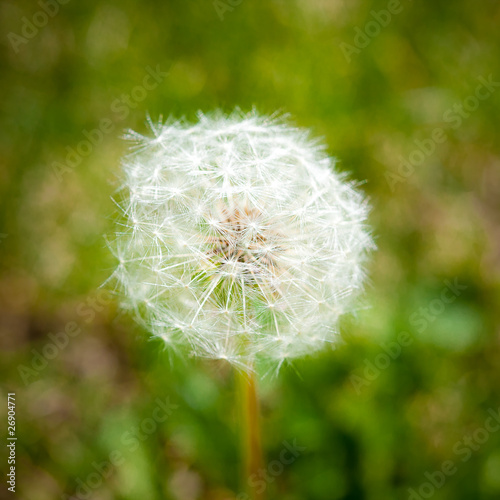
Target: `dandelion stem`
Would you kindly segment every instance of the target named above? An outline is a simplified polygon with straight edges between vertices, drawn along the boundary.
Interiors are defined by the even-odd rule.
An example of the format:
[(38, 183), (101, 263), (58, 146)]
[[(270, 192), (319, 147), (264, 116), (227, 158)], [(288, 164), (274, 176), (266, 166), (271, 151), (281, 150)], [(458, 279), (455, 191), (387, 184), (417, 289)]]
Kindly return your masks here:
[(259, 477), (259, 472), (262, 468), (262, 454), (260, 430), (260, 414), (258, 397), (256, 387), (256, 380), (254, 371), (247, 373), (241, 371), (236, 371), (236, 380), (240, 406), (242, 427), (242, 462), (244, 466), (244, 474), (243, 479), (245, 488), (248, 492), (252, 500), (261, 500), (264, 498), (263, 493), (258, 488), (252, 487), (253, 482), (249, 479), (255, 477)]

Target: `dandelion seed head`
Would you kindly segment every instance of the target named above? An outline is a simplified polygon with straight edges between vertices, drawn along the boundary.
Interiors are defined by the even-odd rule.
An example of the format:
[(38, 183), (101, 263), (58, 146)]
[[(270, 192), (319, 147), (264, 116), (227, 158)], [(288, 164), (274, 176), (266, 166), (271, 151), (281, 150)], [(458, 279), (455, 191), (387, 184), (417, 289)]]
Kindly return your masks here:
[(123, 161), (125, 195), (121, 206), (127, 221), (117, 234), (113, 245), (119, 264), (114, 274), (125, 307), (133, 311), (154, 335), (175, 346), (185, 346), (191, 354), (226, 360), (247, 369), (258, 359), (272, 360), (279, 366), (284, 360), (311, 353), (337, 340), (339, 316), (351, 310), (364, 279), (363, 265), (373, 244), (366, 222), (369, 207), (364, 197), (345, 176), (335, 171), (335, 161), (304, 131), (289, 125), (282, 119), (235, 112), (231, 114), (200, 115), (196, 124), (173, 120), (152, 125), (153, 138), (130, 132), (135, 145)]

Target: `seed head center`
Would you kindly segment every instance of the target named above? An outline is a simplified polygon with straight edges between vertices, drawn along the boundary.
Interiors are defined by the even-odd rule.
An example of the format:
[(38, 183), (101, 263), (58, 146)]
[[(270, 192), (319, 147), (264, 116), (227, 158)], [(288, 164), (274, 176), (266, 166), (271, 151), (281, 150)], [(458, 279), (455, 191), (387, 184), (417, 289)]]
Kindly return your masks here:
[(276, 257), (281, 248), (275, 243), (279, 235), (271, 227), (267, 227), (263, 222), (262, 214), (256, 209), (235, 207), (231, 208), (225, 206), (220, 209), (218, 220), (219, 229), (217, 236), (212, 240), (213, 244), (211, 250), (211, 260), (220, 265), (231, 265), (235, 267), (244, 275), (255, 273), (276, 274)]

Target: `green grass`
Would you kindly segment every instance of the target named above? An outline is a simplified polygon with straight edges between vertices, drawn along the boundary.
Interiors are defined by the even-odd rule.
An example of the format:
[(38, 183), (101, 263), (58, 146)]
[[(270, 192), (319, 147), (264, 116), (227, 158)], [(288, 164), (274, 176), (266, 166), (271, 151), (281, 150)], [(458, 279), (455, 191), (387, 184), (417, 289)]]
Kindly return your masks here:
[[(196, 118), (196, 110), (255, 108), (264, 113), (288, 112), (297, 124), (324, 138), (340, 167), (361, 182), (373, 205), (371, 221), (379, 248), (369, 266), (370, 281), (358, 314), (343, 323), (344, 344), (317, 357), (301, 360), (262, 382), (263, 439), (268, 466), (279, 459), (285, 440), (306, 448), (295, 460), (265, 482), (267, 498), (326, 500), (396, 500), (409, 498), (409, 487), (417, 490), (449, 460), (457, 468), (432, 495), (433, 500), (494, 500), (500, 496), (500, 432), (478, 432), (500, 405), (498, 202), (500, 191), (498, 124), (500, 93), (494, 84), (482, 101), (473, 99), (482, 78), (500, 81), (499, 30), (500, 11), (496, 2), (401, 1), (401, 8), (369, 43), (346, 58), (340, 44), (355, 44), (355, 36), (375, 18), (370, 12), (388, 8), (390, 1), (244, 0), (219, 16), (213, 3), (189, 0), (140, 2), (92, 0), (61, 5), (58, 13), (15, 51), (9, 32), (21, 36), (23, 27), (41, 8), (38, 3), (5, 1), (2, 6), (0, 181), (1, 227), (1, 368), (3, 393), (16, 392), (18, 498), (49, 500), (75, 494), (80, 481), (97, 483), (92, 499), (235, 499), (240, 492), (238, 434), (232, 372), (228, 367), (173, 356), (119, 311), (113, 301), (98, 292), (114, 266), (103, 236), (112, 232), (116, 209), (111, 199), (118, 186), (119, 160), (126, 147), (120, 136), (127, 127), (145, 131), (145, 115)], [(82, 329), (44, 365), (36, 353), (51, 352), (49, 333), (75, 332), (73, 322)], [(72, 166), (65, 164), (69, 149), (85, 152), (86, 133), (97, 143)], [(164, 421), (155, 420), (159, 399), (178, 405)], [(465, 288), (443, 303), (442, 291), (455, 280)], [(119, 464), (99, 476), (95, 470), (113, 457)], [(396, 350), (403, 331), (407, 342), (392, 359), (383, 348)], [(144, 80), (156, 68), (169, 75)], [(418, 141), (429, 153), (416, 154)], [(155, 83), (146, 93), (136, 87)], [(415, 166), (401, 165), (412, 158)]]

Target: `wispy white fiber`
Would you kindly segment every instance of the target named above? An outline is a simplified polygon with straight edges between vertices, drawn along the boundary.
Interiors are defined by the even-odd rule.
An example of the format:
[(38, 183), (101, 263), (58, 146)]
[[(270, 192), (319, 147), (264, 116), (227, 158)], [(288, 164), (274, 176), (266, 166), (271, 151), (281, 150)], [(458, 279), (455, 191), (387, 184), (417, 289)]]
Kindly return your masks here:
[(326, 155), (323, 147), (311, 139), (308, 132), (291, 126), (282, 118), (259, 116), (255, 111), (247, 115), (237, 111), (231, 114), (200, 115), (196, 124), (170, 120), (165, 123), (150, 123), (153, 135), (149, 138), (131, 131), (127, 137), (133, 142), (132, 152), (123, 159), (125, 197), (121, 205), (127, 222), (118, 230), (112, 246), (119, 263), (113, 276), (123, 297), (123, 305), (135, 313), (152, 333), (174, 347), (184, 346), (194, 355), (224, 359), (247, 369), (258, 359), (272, 360), (279, 366), (284, 360), (311, 353), (337, 340), (339, 316), (350, 310), (364, 279), (363, 262), (373, 243), (366, 222), (369, 207), (363, 196), (347, 178), (334, 170), (335, 160)]

